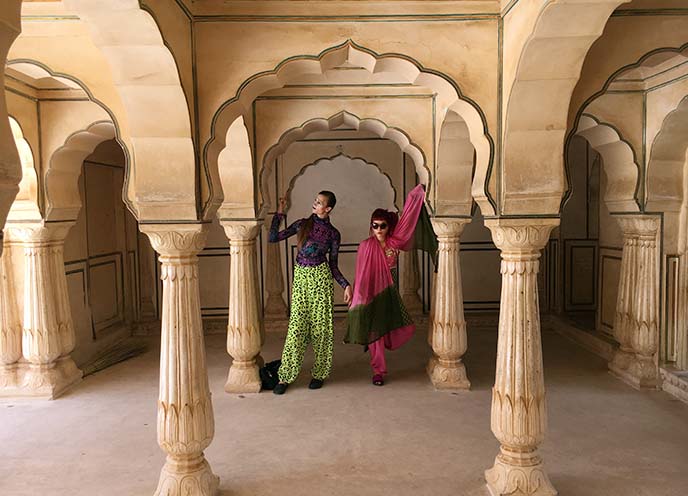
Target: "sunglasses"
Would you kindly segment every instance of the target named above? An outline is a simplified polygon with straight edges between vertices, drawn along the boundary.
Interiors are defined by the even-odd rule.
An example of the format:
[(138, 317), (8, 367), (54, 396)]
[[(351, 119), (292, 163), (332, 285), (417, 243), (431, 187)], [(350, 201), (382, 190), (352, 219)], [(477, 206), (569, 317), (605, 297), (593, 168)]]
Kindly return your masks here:
[(380, 223), (373, 222), (372, 224), (371, 222), (371, 228), (374, 230), (379, 230), (377, 229), (383, 230), (387, 228), (388, 227), (387, 223), (384, 222)]

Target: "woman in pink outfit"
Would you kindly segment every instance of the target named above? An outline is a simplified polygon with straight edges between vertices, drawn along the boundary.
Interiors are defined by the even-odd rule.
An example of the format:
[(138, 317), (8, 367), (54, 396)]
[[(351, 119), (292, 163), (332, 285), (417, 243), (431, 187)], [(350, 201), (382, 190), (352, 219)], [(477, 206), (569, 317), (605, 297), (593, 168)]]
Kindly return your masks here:
[[(394, 350), (406, 343), (414, 333), (415, 327), (399, 295), (397, 269), (399, 251), (409, 251), (414, 245), (414, 236), (425, 238), (424, 246), (436, 244), (433, 233), (428, 231), (429, 222), (420, 223), (426, 228), (416, 232), (419, 216), (423, 213), (428, 218), (423, 207), (425, 195), (423, 185), (417, 185), (408, 195), (400, 218), (396, 213), (381, 209), (376, 209), (371, 216), (371, 236), (361, 243), (358, 250), (353, 297), (348, 315), (347, 333), (344, 342), (366, 345), (369, 350), (374, 384), (380, 386), (384, 385), (384, 377), (387, 372), (385, 356), (385, 349)], [(427, 242), (428, 237), (434, 238)]]

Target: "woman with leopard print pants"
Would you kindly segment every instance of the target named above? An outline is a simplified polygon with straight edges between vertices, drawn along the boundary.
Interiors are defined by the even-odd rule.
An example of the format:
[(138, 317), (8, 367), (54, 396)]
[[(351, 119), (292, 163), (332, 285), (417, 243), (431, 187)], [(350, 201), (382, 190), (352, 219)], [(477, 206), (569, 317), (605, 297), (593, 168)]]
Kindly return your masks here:
[(309, 385), (309, 389), (319, 389), (329, 375), (331, 368), (333, 348), (333, 278), (345, 289), (344, 298), (347, 305), (351, 300), (352, 293), (351, 287), (338, 268), (338, 253), (341, 237), (339, 232), (330, 222), (329, 215), (336, 203), (335, 194), (329, 191), (321, 191), (313, 202), (312, 216), (298, 220), (282, 231), (279, 231), (279, 224), (285, 216), (283, 212), (287, 199), (281, 198), (278, 210), (272, 220), (268, 241), (273, 243), (282, 241), (298, 233), (298, 246), (292, 290), (291, 309), (287, 336), (278, 373), (280, 382), (272, 391), (276, 394), (283, 394), (287, 388), (298, 376), (308, 342), (313, 345), (315, 360), (311, 371), (312, 379)]

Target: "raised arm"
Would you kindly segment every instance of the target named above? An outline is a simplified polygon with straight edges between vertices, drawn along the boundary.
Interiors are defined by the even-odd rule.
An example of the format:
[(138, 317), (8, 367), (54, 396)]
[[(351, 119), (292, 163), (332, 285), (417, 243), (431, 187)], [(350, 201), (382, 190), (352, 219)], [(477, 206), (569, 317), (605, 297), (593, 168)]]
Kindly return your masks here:
[(414, 233), (421, 210), (424, 206), (425, 193), (423, 185), (419, 184), (408, 193), (403, 209), (402, 213), (392, 235), (387, 240), (387, 244), (394, 248), (405, 250), (409, 249), (413, 239)]
[(338, 257), (339, 247), (341, 239), (340, 233), (337, 231), (334, 239), (332, 240), (329, 255), (329, 266), (333, 277), (341, 287), (345, 289), (350, 285), (346, 278), (342, 274), (338, 267)]
[(291, 224), (290, 226), (279, 232), (279, 226), (282, 219), (286, 217), (285, 214), (277, 212), (273, 217), (268, 236), (268, 242), (275, 243), (282, 241), (297, 233), (302, 224), (305, 219), (300, 219)]

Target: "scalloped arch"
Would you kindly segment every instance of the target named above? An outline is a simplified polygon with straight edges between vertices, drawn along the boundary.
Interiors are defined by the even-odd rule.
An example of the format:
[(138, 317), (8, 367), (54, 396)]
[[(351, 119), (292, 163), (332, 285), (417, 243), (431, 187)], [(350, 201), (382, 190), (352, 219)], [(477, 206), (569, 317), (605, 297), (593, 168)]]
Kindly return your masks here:
[(331, 162), (340, 157), (348, 158), (352, 161), (359, 161), (376, 168), (381, 175), (385, 176), (390, 188), (394, 193), (394, 204), (398, 211), (397, 199), (398, 197), (396, 188), (394, 188), (391, 177), (381, 169), (377, 163), (371, 162), (362, 157), (355, 157), (341, 152), (329, 157), (322, 157), (302, 167), (296, 175), (291, 178), (285, 194), (288, 200), (287, 209), (291, 206), (290, 204), (291, 192), (298, 179), (306, 173), (309, 168), (317, 167), (319, 165), (326, 162)]
[(280, 138), (265, 154), (259, 174), (260, 188), (261, 210), (261, 218), (269, 206), (269, 188), (268, 179), (272, 169), (272, 165), (277, 157), (286, 151), (291, 144), (315, 132), (331, 131), (343, 126), (352, 129), (371, 132), (379, 137), (391, 140), (397, 144), (402, 152), (408, 154), (414, 163), (420, 182), (429, 188), (431, 176), (426, 164), (423, 152), (409, 138), (402, 130), (389, 127), (381, 121), (374, 119), (360, 119), (353, 114), (344, 111), (336, 114), (326, 119), (322, 118), (316, 118), (305, 122), (302, 126), (288, 130)]
[(86, 128), (70, 135), (63, 145), (52, 154), (45, 179), (45, 196), (46, 200), (45, 215), (45, 220), (71, 220), (76, 219), (81, 208), (81, 202), (78, 185), (78, 181), (81, 174), (83, 162), (95, 149), (102, 142), (115, 139), (116, 133), (114, 124), (109, 121), (99, 121), (93, 123)]
[[(468, 127), (471, 141), (476, 150), (476, 177), (473, 190), (476, 197), (485, 200), (487, 210), (492, 209), (486, 185), (494, 154), (494, 143), (487, 130), (486, 118), (481, 110), (473, 101), (461, 94), (457, 85), (441, 73), (427, 69), (409, 57), (395, 53), (379, 54), (348, 40), (342, 44), (328, 48), (317, 55), (305, 55), (288, 58), (278, 64), (273, 70), (257, 73), (242, 84), (233, 98), (222, 104), (213, 117), (211, 125), (211, 136), (203, 149), (203, 163), (209, 178), (207, 201), (204, 207), (204, 217), (211, 216), (222, 202), (222, 193), (215, 193), (216, 185), (222, 185), (218, 163), (219, 154), (226, 148), (229, 128), (238, 117), (246, 114), (255, 98), (269, 90), (281, 88), (297, 77), (321, 78), (331, 69), (347, 63), (364, 68), (368, 73), (368, 82), (374, 83), (393, 73), (399, 82), (433, 89), (437, 96), (438, 111), (437, 118), (440, 124), (450, 110), (461, 116)], [(255, 165), (256, 170), (261, 162), (259, 157)]]
[(685, 95), (675, 109), (668, 113), (664, 119), (660, 130), (652, 144), (646, 172), (646, 189), (647, 193), (646, 206), (647, 211), (679, 211), (684, 201), (685, 194), (684, 189), (688, 143), (688, 95)]
[(602, 122), (592, 114), (582, 114), (575, 134), (587, 140), (591, 147), (601, 155), (603, 162), (603, 170), (607, 178), (607, 183), (604, 200), (611, 213), (640, 212), (640, 202), (638, 198), (640, 165), (631, 146), (612, 125)]

